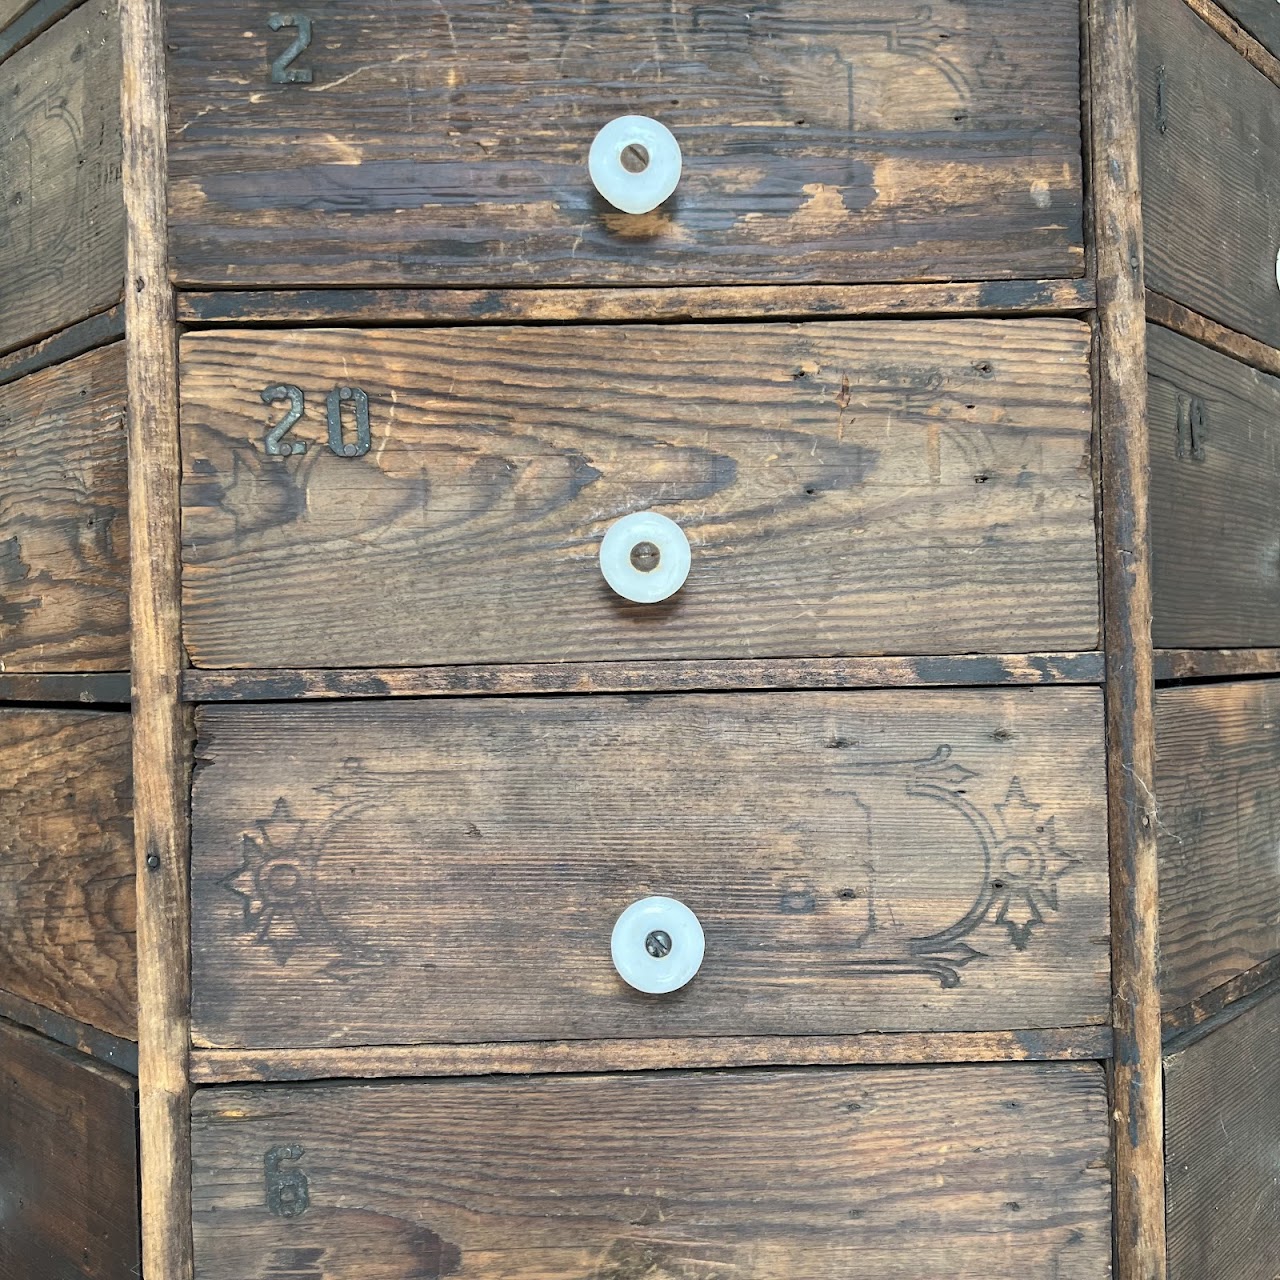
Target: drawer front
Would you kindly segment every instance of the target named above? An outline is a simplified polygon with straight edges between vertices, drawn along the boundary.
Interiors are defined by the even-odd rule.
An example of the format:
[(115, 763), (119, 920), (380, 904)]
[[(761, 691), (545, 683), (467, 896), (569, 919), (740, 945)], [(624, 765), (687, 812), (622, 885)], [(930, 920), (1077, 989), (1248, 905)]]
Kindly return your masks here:
[[(379, 6), (311, 0), (283, 30), (271, 30), (272, 5), (255, 0), (175, 0), (166, 6), (170, 86), (170, 197), (173, 262), (179, 283), (214, 285), (450, 285), (703, 283), (1064, 277), (1082, 275), (1078, 6), (1075, 0), (937, 0), (926, 7), (867, 0), (853, 6), (794, 0), (747, 7), (650, 0), (592, 5), (501, 0), (387, 0)], [(628, 114), (651, 115), (673, 130), (684, 156), (683, 178), (673, 197), (647, 216), (618, 213), (595, 192), (586, 164), (593, 137), (613, 118)]]
[(1280, 953), (1280, 790), (1280, 681), (1269, 680), (1162, 689), (1156, 695), (1157, 795), (1161, 816), (1159, 832), (1161, 979), (1165, 1009), (1180, 1008)]
[(0, 1213), (0, 1276), (13, 1280), (135, 1280), (140, 1273), (138, 1169), (136, 1135), (136, 1081), (0, 1020)]
[(1165, 1068), (1167, 1218), (1170, 1280), (1273, 1280), (1280, 1271), (1280, 1182), (1275, 1174), (1280, 1143), (1280, 994), (1273, 994), (1186, 1049), (1168, 1056)]
[(1059, 1276), (1100, 1280), (1110, 1274), (1106, 1096), (1101, 1069), (1091, 1064), (901, 1070), (662, 1074), (650, 1076), (510, 1079), (202, 1090), (193, 1099), (196, 1280), (258, 1280), (303, 1270), (331, 1280), (491, 1280), (622, 1280), (633, 1277), (756, 1280), (1050, 1280)]
[(1280, 552), (1276, 513), (1280, 506), (1280, 381), (1169, 331), (1148, 326), (1149, 379), (1150, 511), (1153, 552), (1153, 639), (1157, 646), (1175, 648), (1280, 647)]
[[(186, 638), (195, 665), (218, 667), (346, 667), (609, 658), (707, 658), (1092, 649), (1098, 641), (1098, 584), (1090, 458), (1091, 420), (1087, 328), (1073, 320), (927, 322), (207, 333), (183, 340), (184, 592)], [(618, 518), (650, 507), (678, 522), (692, 544), (692, 568), (683, 590), (662, 605), (629, 605), (607, 588), (597, 560), (602, 536)], [(367, 396), (369, 435), (361, 445), (354, 401), (338, 401), (341, 388)], [(341, 415), (337, 448), (366, 453), (346, 457), (329, 445), (329, 413)], [(304, 415), (282, 436), (293, 393)]]
[(128, 524), (125, 361), (124, 344), (117, 344), (0, 387), (0, 670), (11, 672), (121, 671), (129, 668), (128, 591)]
[[(1101, 693), (1095, 690), (1023, 689), (986, 692), (794, 693), (519, 699), (208, 708), (201, 712), (193, 808), (193, 1036), (200, 1045), (257, 1047), (1054, 1027), (1106, 1023), (1109, 997), (1108, 905)], [(706, 960), (690, 985), (668, 996), (644, 996), (623, 985), (610, 960), (610, 930), (625, 907), (651, 895), (674, 897), (697, 913), (706, 934)]]
[(130, 720), (123, 712), (0, 709), (0, 908), (0, 988), (43, 1007), (126, 1039), (136, 1038), (135, 908), (131, 808)]
[(1274, 346), (1280, 346), (1280, 290), (1277, 286), (1277, 252), (1280, 248), (1280, 89), (1194, 14), (1184, 0), (1145, 0), (1139, 5), (1142, 114), (1142, 160), (1147, 286), (1196, 311)]
[(83, 5), (3, 63), (5, 88), (0, 109), (0, 254), (0, 351), (16, 348), (113, 305), (122, 294), (125, 265), (125, 225), (121, 178), (122, 151), (119, 112), (121, 70), (117, 8), (113, 3)]

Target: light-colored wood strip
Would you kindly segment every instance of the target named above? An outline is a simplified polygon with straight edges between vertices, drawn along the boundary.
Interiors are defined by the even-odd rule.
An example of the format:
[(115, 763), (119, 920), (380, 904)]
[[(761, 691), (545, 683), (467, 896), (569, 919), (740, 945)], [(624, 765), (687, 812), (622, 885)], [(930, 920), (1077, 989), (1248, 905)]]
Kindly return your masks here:
[(1157, 681), (1175, 681), (1197, 679), (1232, 678), (1280, 674), (1280, 649), (1163, 649), (1155, 651), (1155, 677)]
[(183, 653), (180, 635), (179, 481), (177, 357), (173, 294), (167, 278), (166, 137), (167, 104), (161, 0), (130, 0), (122, 6), (124, 181), (128, 226), (127, 290), (130, 516), (133, 567), (131, 594), (139, 967), (139, 1065), (143, 1271), (152, 1280), (188, 1280), (192, 1273), (190, 1213), (190, 1110), (187, 1065), (189, 1000), (188, 789), (191, 733), (178, 690)]
[(431, 697), (657, 691), (706, 691), (737, 689), (820, 689), (1068, 684), (1099, 684), (1104, 676), (1101, 652), (1005, 655), (963, 655), (838, 659), (621, 662), (490, 665), (430, 668), (270, 670), (186, 670), (183, 676), (183, 699), (189, 702), (283, 701), (301, 699)]
[(1153, 323), (1171, 330), (1269, 374), (1280, 376), (1280, 350), (1205, 317), (1149, 288), (1146, 292), (1146, 310), (1148, 319)]
[(692, 287), (617, 289), (431, 289), (224, 291), (180, 293), (178, 300), (178, 320), (192, 324), (276, 323), (342, 325), (435, 325), (528, 322), (671, 322), (718, 319), (884, 317), (956, 315), (1080, 315), (1095, 306), (1096, 293), (1092, 280), (1069, 279), (867, 285)]
[(1106, 1060), (1111, 1054), (1111, 1028), (1087, 1026), (1047, 1030), (1039, 1029), (970, 1033), (871, 1034), (842, 1037), (702, 1037), (677, 1039), (566, 1041), (461, 1045), (380, 1046), (351, 1049), (194, 1049), (191, 1063), (191, 1082), (199, 1085), (320, 1079), (639, 1071), (758, 1066), (872, 1066), (1049, 1061)]
[(1135, 0), (1090, 0), (1088, 27), (1093, 108), (1090, 114), (1096, 265), (1098, 280), (1097, 406), (1102, 486), (1104, 645), (1107, 657), (1108, 794), (1112, 852), (1112, 936), (1114, 1056), (1112, 1066), (1116, 1255), (1118, 1280), (1161, 1280), (1166, 1275), (1160, 1009), (1157, 962), (1158, 894), (1154, 793), (1153, 673), (1147, 470), (1145, 308), (1142, 267), (1143, 241)]
[(1235, 48), (1250, 63), (1280, 87), (1280, 60), (1242, 26), (1211, 0), (1185, 0), (1189, 8), (1219, 35)]

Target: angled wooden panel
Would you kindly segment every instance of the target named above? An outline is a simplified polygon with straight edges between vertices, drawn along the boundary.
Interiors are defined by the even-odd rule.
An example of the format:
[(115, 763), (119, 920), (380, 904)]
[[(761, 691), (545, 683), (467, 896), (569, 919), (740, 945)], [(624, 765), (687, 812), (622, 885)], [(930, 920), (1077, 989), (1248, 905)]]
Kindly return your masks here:
[(8, 710), (0, 711), (0, 968), (0, 987), (34, 1003), (119, 1036), (136, 1039), (136, 995), (129, 716), (119, 712)]
[[(1098, 612), (1086, 327), (1072, 320), (921, 322), (200, 333), (183, 340), (184, 614), (187, 643), (197, 666), (348, 667), (611, 658), (740, 657), (1093, 649), (1098, 641)], [(693, 569), (684, 590), (662, 606), (626, 605), (604, 585), (597, 559), (600, 537), (619, 516), (652, 507), (677, 520), (693, 542)], [(346, 386), (368, 394), (371, 450), (360, 457), (337, 456), (327, 443), (326, 404)], [(267, 456), (266, 434), (289, 413), (286, 383), (305, 396), (306, 414)], [(338, 447), (359, 448), (349, 401)]]
[(135, 1280), (139, 1273), (138, 1176), (135, 1115), (136, 1082), (124, 1074), (0, 1020), (0, 1256), (0, 1275), (7, 1280)]
[(0, 667), (9, 672), (121, 671), (129, 668), (128, 599), (128, 513), (124, 345), (115, 344), (0, 387)]
[(0, 0), (0, 30), (6, 27), (32, 5), (35, 0)]
[[(779, 0), (751, 8), (661, 0), (587, 6), (563, 1), (387, 0), (380, 4), (312, 0), (277, 32), (268, 25), (273, 8), (253, 0), (176, 0), (166, 6), (171, 96), (171, 220), (174, 267), (179, 283), (223, 286), (618, 284), (1036, 278), (1082, 274), (1078, 6), (1074, 0), (937, 0), (926, 7), (871, 0), (850, 7), (817, 0)], [(631, 113), (654, 116), (674, 130), (684, 154), (684, 177), (674, 197), (649, 216), (618, 214), (594, 192), (586, 164), (592, 138), (611, 118)]]
[(1280, 953), (1280, 787), (1280, 681), (1268, 680), (1163, 689), (1156, 694), (1157, 793), (1160, 809), (1160, 924), (1163, 1003), (1167, 1010), (1181, 1007)]
[(1273, 0), (1220, 0), (1221, 7), (1273, 54), (1280, 56), (1280, 6)]
[(1166, 1088), (1169, 1280), (1274, 1280), (1280, 1273), (1280, 1183), (1275, 1170), (1280, 1143), (1280, 994), (1272, 994), (1186, 1049), (1170, 1055), (1165, 1064)]
[[(254, 1047), (1071, 1026), (1107, 1021), (1108, 914), (1101, 705), (1098, 691), (1025, 689), (983, 692), (746, 694), (206, 708), (200, 717), (193, 818), (193, 1031), (199, 1044)], [(625, 988), (610, 964), (609, 932), (626, 905), (653, 893), (680, 898), (700, 916), (708, 937), (706, 962), (692, 985), (661, 1000)]]
[(125, 259), (119, 108), (121, 68), (118, 23), (115, 3), (83, 5), (3, 63), (4, 91), (0, 108), (0, 297), (0, 351), (18, 347), (111, 306), (122, 294)]
[(1145, 0), (1139, 5), (1146, 286), (1202, 314), (1274, 346), (1280, 346), (1280, 292), (1277, 288), (1277, 250), (1280, 245), (1280, 170), (1270, 161), (1280, 140), (1280, 89), (1194, 14), (1184, 0)]
[(1280, 505), (1280, 381), (1165, 329), (1148, 326), (1151, 487), (1150, 505), (1153, 549), (1153, 636), (1156, 646), (1172, 648), (1262, 648), (1280, 646), (1280, 543), (1276, 535), (1276, 512)]

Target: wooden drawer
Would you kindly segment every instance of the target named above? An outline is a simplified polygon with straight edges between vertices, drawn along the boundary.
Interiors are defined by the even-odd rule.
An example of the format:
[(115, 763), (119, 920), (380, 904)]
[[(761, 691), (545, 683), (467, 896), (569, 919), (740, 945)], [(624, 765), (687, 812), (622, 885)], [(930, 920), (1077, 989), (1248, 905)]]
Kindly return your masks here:
[(125, 713), (70, 710), (28, 710), (0, 709), (0, 898), (0, 990), (125, 1039), (136, 1038), (136, 989), (134, 872), (131, 813), (130, 720)]
[[(1093, 649), (1098, 641), (1098, 584), (1090, 455), (1091, 419), (1087, 328), (1073, 320), (918, 322), (198, 333), (185, 337), (182, 350), (185, 639), (198, 667), (352, 667), (607, 658), (744, 657)], [(663, 605), (627, 605), (606, 587), (596, 559), (602, 535), (617, 518), (652, 507), (680, 523), (693, 545), (693, 568), (684, 590)], [(336, 397), (344, 386), (368, 395), (369, 452), (343, 457), (327, 444), (329, 406), (343, 417), (339, 448), (359, 449), (355, 419)], [(304, 452), (268, 457), (266, 436), (291, 413), (287, 387), (294, 386), (306, 413), (274, 448)]]
[[(649, 0), (591, 6), (486, 0), (390, 0), (378, 6), (314, 0), (295, 15), (310, 26), (271, 30), (272, 5), (255, 0), (175, 0), (166, 7), (170, 86), (170, 223), (172, 258), (179, 283), (215, 285), (444, 285), (721, 283), (1062, 277), (1082, 275), (1078, 6), (1074, 0), (937, 0), (927, 7), (868, 0), (852, 8), (813, 0), (784, 0), (754, 8)], [(673, 198), (648, 216), (618, 214), (593, 190), (586, 163), (591, 140), (609, 120), (631, 112), (656, 117), (673, 130), (684, 153), (684, 177)]]
[(4, 92), (0, 101), (0, 225), (0, 352), (20, 346), (109, 307), (121, 298), (125, 266), (125, 223), (121, 179), (120, 85), (121, 71), (118, 16), (113, 2), (82, 5), (3, 63)]
[(1273, 1280), (1280, 1271), (1280, 1185), (1276, 1172), (1280, 1135), (1280, 995), (1274, 993), (1240, 1011), (1234, 1019), (1165, 1059), (1169, 1280)]
[(662, 1074), (654, 1076), (501, 1079), (199, 1091), (193, 1113), (196, 1280), (262, 1280), (306, 1265), (331, 1280), (419, 1280), (426, 1277), (620, 1280), (643, 1277), (827, 1280), (1003, 1280), (1100, 1279), (1110, 1274), (1106, 1093), (1102, 1072), (1091, 1064), (901, 1070)]
[(115, 344), (0, 387), (0, 670), (10, 673), (127, 670), (129, 666), (127, 457), (125, 425), (125, 345)]
[(1268, 680), (1162, 689), (1156, 696), (1157, 794), (1161, 817), (1159, 832), (1161, 977), (1165, 1009), (1180, 1008), (1280, 954), (1280, 792), (1275, 784), (1280, 768), (1280, 681)]
[[(193, 1034), (199, 1045), (256, 1047), (1056, 1027), (1106, 1023), (1109, 1006), (1108, 903), (1101, 698), (1096, 690), (1024, 689), (982, 692), (798, 693), (518, 699), (207, 708), (201, 712), (193, 806)], [(675, 897), (697, 912), (707, 933), (707, 958), (693, 983), (668, 997), (645, 997), (624, 986), (610, 963), (610, 929), (629, 903), (653, 894)]]
[(139, 1273), (139, 1207), (136, 1126), (136, 1081), (119, 1072), (0, 1020), (0, 1238), (0, 1275), (6, 1280), (135, 1280)]
[(1250, 64), (1181, 0), (1143, 0), (1139, 3), (1142, 116), (1142, 172), (1146, 286), (1202, 314), (1274, 346), (1280, 346), (1280, 291), (1277, 287), (1277, 252), (1280, 248), (1280, 169), (1275, 160), (1280, 130), (1280, 88)]

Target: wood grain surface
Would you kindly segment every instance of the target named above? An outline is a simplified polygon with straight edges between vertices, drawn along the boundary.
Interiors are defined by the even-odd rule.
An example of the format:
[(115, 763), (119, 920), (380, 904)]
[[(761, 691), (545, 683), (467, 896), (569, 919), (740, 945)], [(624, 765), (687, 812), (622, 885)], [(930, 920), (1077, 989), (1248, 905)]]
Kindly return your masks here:
[[(1256, 65), (1262, 64), (1273, 80), (1280, 78), (1280, 64), (1276, 60), (1280, 55), (1280, 15), (1273, 0), (1189, 0), (1197, 10), (1203, 14), (1215, 6), (1226, 15), (1226, 21), (1220, 21), (1217, 28)], [(1252, 46), (1256, 42), (1266, 53), (1261, 57)]]
[(129, 550), (124, 346), (115, 344), (0, 387), (0, 668), (11, 673), (127, 670), (129, 663)]
[(0, 356), (0, 386), (51, 366), (64, 363), (88, 352), (121, 340), (124, 336), (124, 310), (121, 304), (95, 315), (36, 343)]
[(136, 1038), (136, 992), (130, 772), (130, 722), (123, 712), (3, 709), (0, 718), (0, 884), (0, 986), (28, 1000), (122, 1037)]
[(1165, 1009), (1176, 1009), (1280, 953), (1280, 792), (1275, 783), (1280, 770), (1280, 680), (1252, 680), (1160, 690), (1156, 702), (1160, 866), (1161, 982)]
[[(270, 30), (271, 7), (256, 0), (175, 0), (166, 7), (171, 91), (171, 214), (176, 282), (211, 286), (617, 284), (1021, 278), (1082, 276), (1078, 7), (1074, 0), (941, 0), (915, 7), (879, 0), (834, 7), (822, 0), (777, 0), (753, 9), (664, 0), (593, 6), (545, 0), (389, 0), (377, 6), (318, 0), (291, 14), (311, 20), (310, 45), (285, 64), (300, 29)], [(684, 154), (684, 176), (673, 198), (649, 215), (618, 214), (596, 194), (586, 170), (590, 141), (610, 119), (630, 112), (656, 117), (674, 131)], [(272, 68), (304, 77), (306, 82), (272, 83)]]
[(1266, 161), (1280, 132), (1280, 89), (1179, 0), (1145, 0), (1139, 7), (1144, 209), (1147, 281), (1153, 289), (1211, 318), (1275, 346), (1280, 346), (1280, 304), (1277, 293), (1276, 258), (1280, 237), (1280, 171)]
[[(644, 1278), (775, 1280), (1052, 1280), (1100, 1280), (1111, 1273), (1105, 1087), (1096, 1065), (913, 1070), (710, 1073), (201, 1090), (192, 1107), (197, 1280), (263, 1280), (305, 1266), (329, 1280), (405, 1280), (452, 1276), (462, 1280), (638, 1280)], [(267, 1162), (279, 1165), (272, 1194), (264, 1183)]]
[[(1091, 464), (1087, 329), (1074, 320), (729, 325), (196, 333), (183, 339), (184, 625), (197, 667), (374, 667), (486, 662), (1027, 651), (1094, 647), (1098, 639), (1098, 587)], [(661, 606), (628, 605), (610, 592), (598, 569), (599, 540), (617, 517), (651, 507), (681, 523), (693, 546), (693, 568), (684, 590)], [(368, 394), (372, 450), (362, 457), (337, 457), (326, 442), (326, 398), (342, 385)], [(264, 438), (290, 406), (264, 403), (261, 392), (287, 383), (305, 395), (306, 414), (279, 446), (306, 452), (268, 457)], [(344, 412), (344, 439), (355, 447), (355, 422)]]
[[(1280, 645), (1280, 545), (1276, 533), (1276, 510), (1280, 502), (1280, 380), (1153, 325), (1149, 329), (1149, 395), (1154, 604), (1152, 631), (1156, 645), (1174, 648), (1262, 648)], [(1202, 425), (1195, 427), (1190, 418), (1198, 411)]]
[(1276, 1175), (1276, 1153), (1280, 1146), (1280, 995), (1274, 989), (1270, 995), (1252, 1002), (1240, 1015), (1166, 1060), (1168, 1208), (1170, 1280), (1273, 1280), (1280, 1272), (1280, 1181)]
[(1280, 648), (1264, 649), (1169, 649), (1157, 651), (1155, 657), (1155, 673), (1157, 681), (1234, 678), (1262, 675), (1280, 675)]
[(1200, 315), (1162, 295), (1148, 289), (1146, 293), (1146, 307), (1148, 318), (1153, 322), (1264, 372), (1280, 377), (1280, 350)]
[[(193, 1037), (200, 1046), (297, 1046), (1048, 1027), (1105, 1023), (1109, 986), (1101, 699), (1097, 690), (1031, 689), (964, 692), (785, 693), (208, 707), (200, 712), (193, 800)], [(609, 934), (621, 910), (650, 893), (677, 897), (697, 912), (709, 937), (705, 965), (690, 986), (664, 1000), (641, 996), (622, 985), (609, 960)]]
[(138, 1275), (138, 1169), (135, 1130), (136, 1088), (128, 1076), (0, 1020), (0, 1206), (4, 1211), (0, 1236), (0, 1275), (7, 1280), (135, 1280)]
[(0, 0), (0, 29), (7, 27), (10, 23), (34, 3), (34, 0)]
[(5, 62), (5, 90), (0, 108), (0, 238), (0, 351), (21, 346), (118, 303), (122, 292), (125, 262), (119, 111), (121, 66), (118, 21), (113, 3), (83, 5)]

